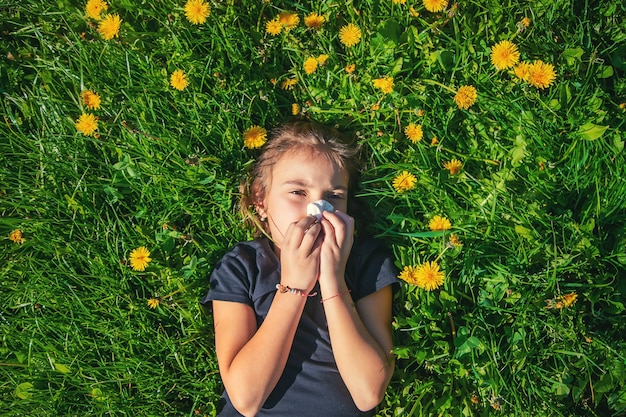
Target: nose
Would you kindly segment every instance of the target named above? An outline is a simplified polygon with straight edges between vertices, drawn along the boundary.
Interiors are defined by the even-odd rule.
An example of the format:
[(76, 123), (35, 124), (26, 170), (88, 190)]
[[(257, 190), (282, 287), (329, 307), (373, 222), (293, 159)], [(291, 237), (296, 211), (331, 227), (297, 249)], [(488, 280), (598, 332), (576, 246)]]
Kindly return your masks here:
[(324, 199), (324, 193), (320, 191), (318, 192), (310, 192), (309, 196), (309, 200), (308, 203), (312, 203), (312, 202)]

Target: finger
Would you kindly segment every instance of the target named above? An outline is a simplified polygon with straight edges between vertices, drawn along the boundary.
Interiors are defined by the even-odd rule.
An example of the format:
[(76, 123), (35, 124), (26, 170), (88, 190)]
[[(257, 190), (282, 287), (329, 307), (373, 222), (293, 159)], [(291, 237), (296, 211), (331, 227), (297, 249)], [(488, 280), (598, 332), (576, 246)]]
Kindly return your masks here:
[(308, 230), (316, 221), (315, 217), (307, 216), (294, 223), (290, 224), (284, 236), (289, 239), (288, 241), (296, 246), (300, 246), (303, 238)]
[(327, 219), (323, 218), (320, 223), (321, 223), (323, 229), (324, 237), (324, 241), (328, 241), (333, 244), (337, 245), (339, 241), (337, 237), (337, 232), (335, 228), (331, 222)]

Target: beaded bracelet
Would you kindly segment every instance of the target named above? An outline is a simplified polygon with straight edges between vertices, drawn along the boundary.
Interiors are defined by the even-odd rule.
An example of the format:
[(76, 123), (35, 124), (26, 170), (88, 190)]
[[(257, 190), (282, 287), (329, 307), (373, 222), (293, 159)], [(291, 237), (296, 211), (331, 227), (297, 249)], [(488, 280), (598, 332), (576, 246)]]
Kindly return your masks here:
[(279, 283), (280, 284), (276, 284), (276, 288), (280, 293), (284, 293), (288, 292), (290, 293), (299, 295), (303, 297), (312, 297), (318, 294), (316, 293), (318, 292), (308, 293), (307, 293), (302, 290), (283, 285)]
[(329, 297), (320, 301), (320, 303), (323, 303), (333, 298), (338, 297), (351, 292), (349, 289), (344, 291)]

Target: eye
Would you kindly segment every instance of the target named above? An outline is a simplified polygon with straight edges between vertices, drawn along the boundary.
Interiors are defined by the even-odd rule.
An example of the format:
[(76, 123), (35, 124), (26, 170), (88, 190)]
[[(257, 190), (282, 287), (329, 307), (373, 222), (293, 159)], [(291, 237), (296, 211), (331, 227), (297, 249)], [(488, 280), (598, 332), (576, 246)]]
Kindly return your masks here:
[(346, 196), (342, 193), (332, 193), (327, 196), (327, 199), (344, 199), (345, 197)]
[(305, 196), (306, 194), (307, 193), (303, 190), (293, 190), (288, 192), (291, 194), (301, 196)]

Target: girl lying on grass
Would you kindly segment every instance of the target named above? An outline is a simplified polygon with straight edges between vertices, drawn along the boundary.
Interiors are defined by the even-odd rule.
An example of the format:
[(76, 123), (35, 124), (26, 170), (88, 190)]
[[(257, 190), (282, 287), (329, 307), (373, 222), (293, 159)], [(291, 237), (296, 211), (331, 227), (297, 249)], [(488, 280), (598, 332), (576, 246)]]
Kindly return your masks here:
[(352, 201), (358, 178), (357, 150), (336, 130), (313, 122), (297, 122), (278, 129), (264, 146), (254, 168), (251, 183), (242, 188), (242, 207), (257, 227), (261, 237), (237, 245), (218, 262), (211, 276), (209, 294), (202, 300), (203, 304), (212, 303), (217, 358), (225, 390), (218, 408), (218, 416), (371, 416), (383, 397), (393, 371), (391, 319), (392, 290), (398, 286), (397, 273), (388, 250), (374, 239), (355, 236)]

